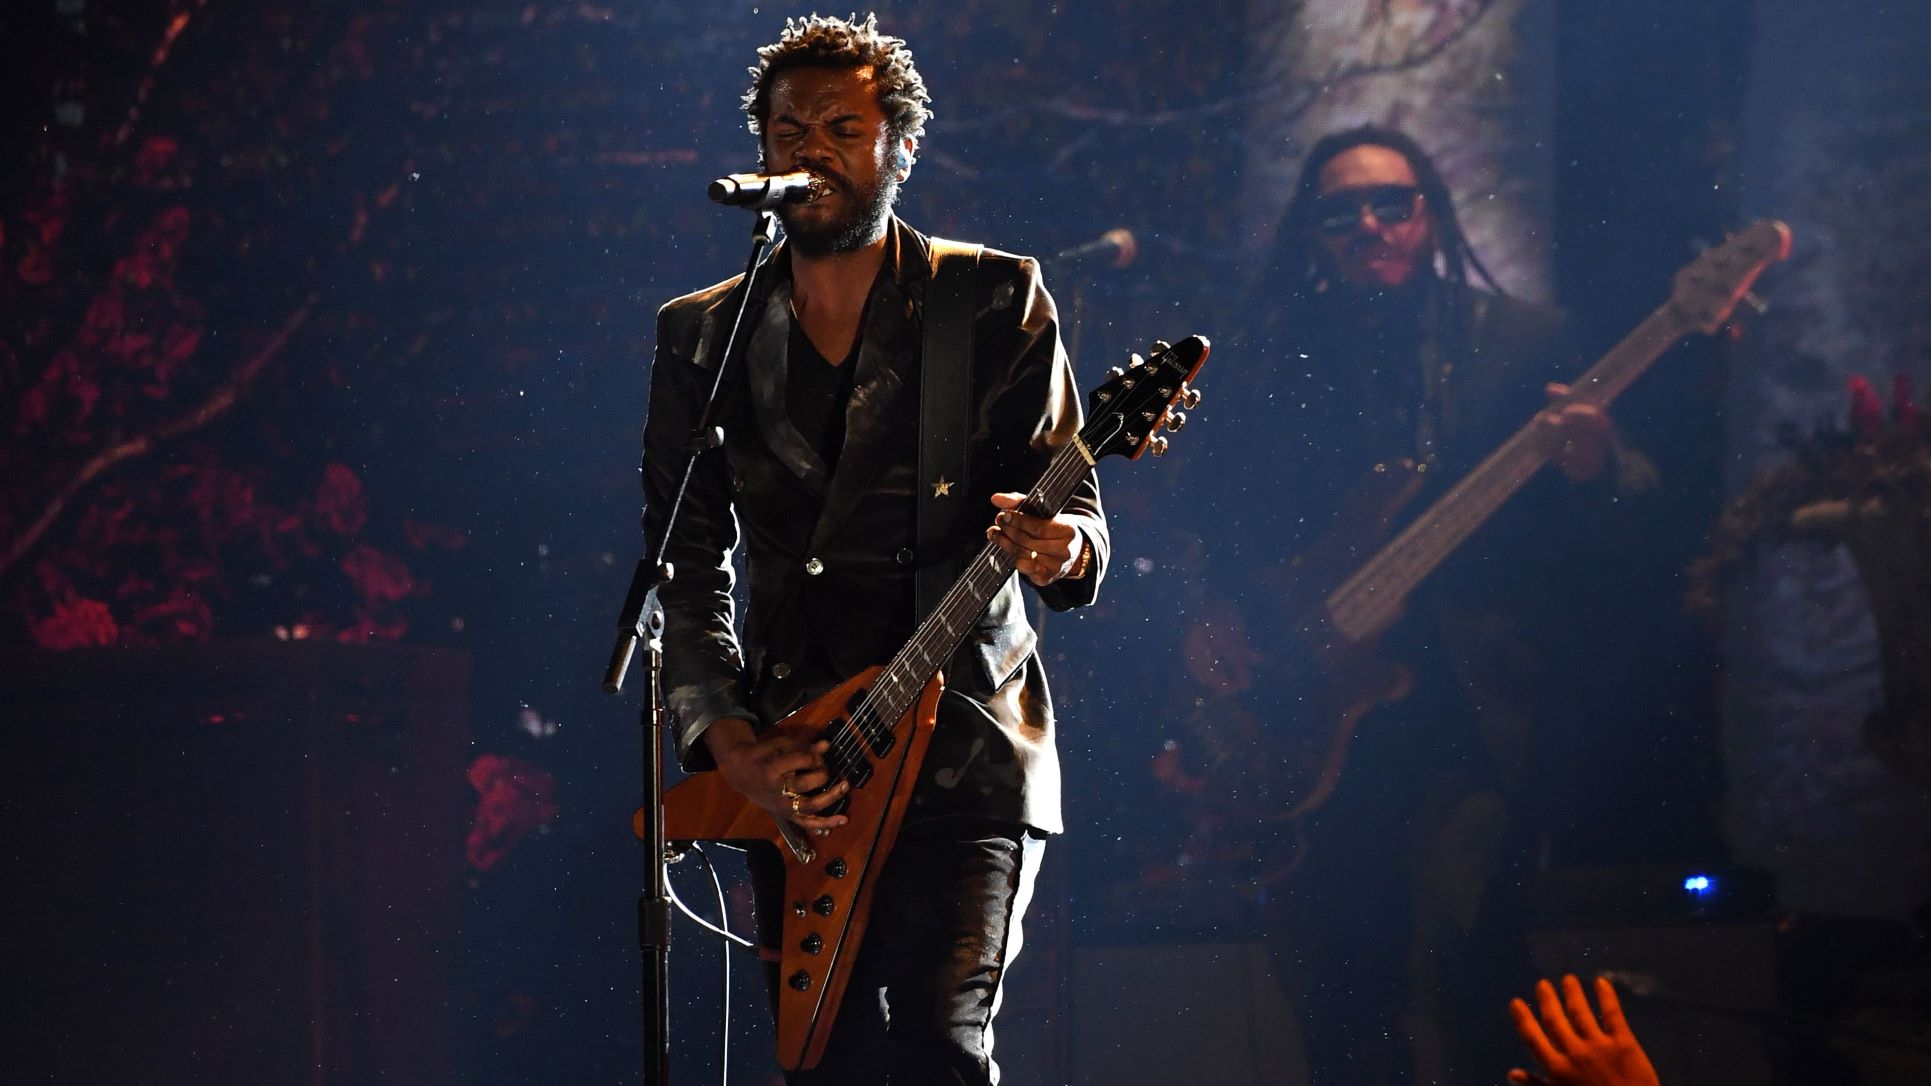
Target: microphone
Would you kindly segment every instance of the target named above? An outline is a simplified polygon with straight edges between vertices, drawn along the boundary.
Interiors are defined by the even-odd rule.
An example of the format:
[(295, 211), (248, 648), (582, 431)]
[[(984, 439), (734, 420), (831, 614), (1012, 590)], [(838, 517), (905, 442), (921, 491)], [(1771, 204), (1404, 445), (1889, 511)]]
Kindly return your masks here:
[(710, 183), (706, 193), (712, 201), (729, 206), (740, 206), (758, 210), (768, 210), (782, 204), (805, 202), (815, 198), (821, 192), (823, 181), (807, 171), (797, 171), (780, 175), (742, 174), (727, 175)]
[(1114, 228), (1095, 240), (1055, 253), (1050, 259), (1055, 262), (1075, 262), (1104, 258), (1113, 268), (1123, 268), (1131, 264), (1137, 255), (1137, 243), (1133, 234), (1125, 228)]

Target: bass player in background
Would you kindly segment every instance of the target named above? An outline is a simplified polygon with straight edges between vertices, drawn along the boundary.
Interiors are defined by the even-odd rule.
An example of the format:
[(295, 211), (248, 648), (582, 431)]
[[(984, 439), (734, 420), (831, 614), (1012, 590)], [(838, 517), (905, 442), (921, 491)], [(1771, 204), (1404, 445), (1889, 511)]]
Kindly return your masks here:
[[(1235, 323), (1231, 391), (1212, 422), (1245, 442), (1190, 445), (1181, 486), (1218, 512), (1219, 529), (1201, 545), (1204, 588), (1186, 610), (1181, 708), (1192, 720), (1156, 772), (1194, 788), (1198, 805), (1222, 804), (1208, 823), (1230, 840), (1252, 826), (1251, 839), (1221, 848), (1243, 870), (1226, 884), (1253, 886), (1251, 910), (1302, 1010), (1314, 1082), (1487, 1082), (1508, 1048), (1487, 1012), (1528, 975), (1518, 917), (1510, 915), (1540, 828), (1519, 785), (1533, 745), (1555, 746), (1576, 715), (1564, 702), (1559, 560), (1563, 503), (1590, 499), (1618, 456), (1609, 418), (1594, 406), (1555, 403), (1567, 390), (1555, 380), (1581, 369), (1559, 313), (1498, 292), (1461, 230), (1447, 187), (1429, 157), (1403, 132), (1366, 126), (1332, 134), (1311, 146), (1268, 267)], [(1425, 584), (1382, 647), (1412, 675), (1413, 691), (1343, 736), (1315, 710), (1322, 673), (1288, 619), (1310, 573), (1293, 559), (1313, 549), (1365, 476), (1414, 469), (1429, 498), (1466, 472), (1533, 415), (1554, 465)], [(1315, 778), (1345, 751), (1345, 771), (1330, 801), (1305, 808)], [(1383, 540), (1340, 547), (1343, 566), (1365, 561)]]

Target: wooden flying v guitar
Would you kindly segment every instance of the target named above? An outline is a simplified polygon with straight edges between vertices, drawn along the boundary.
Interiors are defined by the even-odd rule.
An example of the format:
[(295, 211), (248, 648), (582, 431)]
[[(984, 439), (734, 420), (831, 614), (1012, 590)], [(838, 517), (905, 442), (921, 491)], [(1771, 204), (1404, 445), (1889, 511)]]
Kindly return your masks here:
[[(820, 1061), (866, 929), (873, 892), (902, 822), (934, 727), (943, 681), (939, 666), (950, 657), (1015, 570), (1012, 558), (988, 542), (889, 664), (863, 671), (771, 726), (808, 742), (828, 740), (832, 780), (851, 784), (842, 809), (849, 822), (817, 838), (751, 804), (714, 772), (696, 773), (664, 793), (664, 832), (668, 841), (714, 841), (775, 846), (784, 862), (784, 912), (777, 1022), (778, 1061), (788, 1070), (810, 1069)], [(1090, 395), (1087, 421), (1076, 440), (1058, 450), (1021, 509), (1039, 517), (1060, 512), (1078, 484), (1102, 456), (1164, 454), (1167, 439), (1157, 435), (1162, 426), (1177, 431), (1186, 418), (1175, 406), (1195, 407), (1200, 397), (1190, 384), (1209, 354), (1209, 342), (1195, 335), (1175, 345), (1155, 344), (1152, 356), (1111, 372), (1110, 379)], [(634, 816), (633, 829), (643, 837), (643, 813)]]
[[(1401, 509), (1421, 489), (1422, 477), (1411, 465), (1387, 465), (1358, 490), (1322, 541), (1295, 561), (1294, 584), (1308, 587), (1288, 610), (1324, 679), (1315, 712), (1331, 729), (1315, 781), (1274, 818), (1293, 820), (1317, 810), (1334, 793), (1356, 725), (1369, 711), (1407, 696), (1414, 680), (1407, 668), (1378, 658), (1377, 641), (1401, 615), (1408, 595), (1545, 464), (1550, 454), (1532, 419), (1348, 576), (1346, 560), (1384, 540)], [(1724, 324), (1762, 271), (1788, 255), (1792, 234), (1782, 222), (1760, 220), (1677, 272), (1671, 297), (1572, 384), (1566, 402), (1606, 407), (1666, 350), (1691, 331), (1712, 333)]]

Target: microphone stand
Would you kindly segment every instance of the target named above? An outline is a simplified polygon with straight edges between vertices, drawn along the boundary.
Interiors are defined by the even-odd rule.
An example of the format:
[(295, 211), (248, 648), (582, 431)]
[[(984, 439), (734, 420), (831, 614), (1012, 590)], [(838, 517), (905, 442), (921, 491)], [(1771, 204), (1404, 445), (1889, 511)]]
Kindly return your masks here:
[(705, 406), (689, 444), (689, 455), (654, 555), (637, 563), (618, 622), (617, 638), (602, 685), (606, 693), (619, 694), (638, 646), (645, 648), (648, 683), (640, 723), (645, 730), (641, 768), (645, 890), (638, 899), (638, 932), (642, 958), (644, 1057), (644, 1082), (649, 1086), (666, 1086), (669, 1082), (669, 960), (672, 912), (667, 866), (671, 859), (663, 831), (663, 749), (666, 714), (662, 686), (664, 614), (659, 592), (674, 578), (674, 568), (666, 559), (679, 511), (700, 455), (722, 448), (724, 433), (714, 420), (729, 372), (741, 353), (739, 336), (758, 273), (776, 234), (776, 215), (761, 208), (754, 219), (751, 250), (729, 336)]

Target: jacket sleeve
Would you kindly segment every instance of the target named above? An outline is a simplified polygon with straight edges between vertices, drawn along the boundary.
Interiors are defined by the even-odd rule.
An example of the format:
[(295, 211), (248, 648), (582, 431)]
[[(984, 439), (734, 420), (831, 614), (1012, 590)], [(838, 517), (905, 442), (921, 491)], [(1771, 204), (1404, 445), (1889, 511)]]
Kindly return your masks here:
[[(1003, 377), (987, 398), (987, 423), (999, 454), (1001, 478), (1012, 481), (1011, 489), (1027, 489), (1042, 475), (1057, 450), (1071, 442), (1084, 424), (1080, 393), (1058, 331), (1056, 307), (1042, 280), (1037, 263), (1030, 258), (1017, 261), (1013, 277), (993, 286), (989, 312), (984, 315), (978, 347), (982, 356), (1000, 359), (994, 370)], [(1094, 553), (1086, 575), (1078, 580), (1062, 579), (1038, 591), (1043, 602), (1056, 612), (1094, 603), (1110, 557), (1110, 538), (1101, 502), (1096, 472), (1089, 472), (1076, 487), (1061, 515), (1074, 523)]]
[[(711, 449), (698, 458), (677, 514), (676, 532), (664, 554), (675, 574), (658, 595), (666, 613), (664, 683), (668, 722), (679, 763), (687, 772), (715, 768), (707, 748), (698, 738), (713, 721), (726, 716), (754, 720), (735, 628), (732, 555), (738, 543), (738, 523), (731, 504), (730, 471), (722, 449)], [(688, 457), (687, 445), (710, 389), (711, 374), (681, 352), (693, 349), (675, 334), (668, 306), (659, 313), (641, 470), (644, 494), (643, 524), (647, 548), (659, 546)]]

